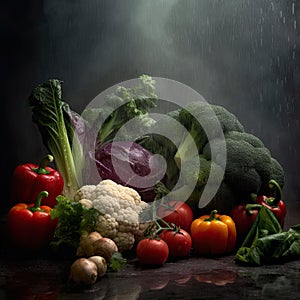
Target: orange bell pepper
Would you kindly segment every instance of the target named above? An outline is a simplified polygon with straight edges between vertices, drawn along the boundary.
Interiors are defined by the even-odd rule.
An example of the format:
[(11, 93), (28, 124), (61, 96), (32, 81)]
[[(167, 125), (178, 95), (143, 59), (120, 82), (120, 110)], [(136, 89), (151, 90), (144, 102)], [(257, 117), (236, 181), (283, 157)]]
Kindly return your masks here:
[(191, 235), (193, 243), (193, 248), (198, 254), (208, 256), (217, 256), (230, 253), (234, 249), (236, 241), (236, 227), (234, 222), (230, 216), (217, 214), (217, 210), (213, 210), (210, 215), (204, 215), (194, 220), (191, 225)]

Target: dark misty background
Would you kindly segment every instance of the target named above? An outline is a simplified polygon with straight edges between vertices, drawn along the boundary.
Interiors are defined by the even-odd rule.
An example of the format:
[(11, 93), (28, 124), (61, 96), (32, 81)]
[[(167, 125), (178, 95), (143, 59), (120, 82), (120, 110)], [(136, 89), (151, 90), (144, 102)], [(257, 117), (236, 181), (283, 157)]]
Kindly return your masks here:
[(173, 79), (188, 85), (203, 95), (208, 102), (224, 106), (230, 111), (236, 114), (247, 130), (261, 138), (272, 153), (282, 164), (286, 172), (286, 184), (284, 190), (284, 200), (292, 207), (300, 210), (299, 164), (300, 109), (300, 3), (296, 0), (280, 0), (276, 1), (262, 0), (187, 0), (82, 0), (78, 1), (56, 0), (2, 1), (0, 13), (1, 50), (1, 103), (2, 107), (1, 126), (2, 155), (0, 168), (1, 180), (1, 208), (8, 208), (9, 186), (12, 170), (19, 164), (27, 162), (37, 162), (46, 152), (36, 125), (31, 122), (31, 111), (26, 105), (26, 99), (34, 87), (50, 78), (57, 78), (64, 81), (63, 96), (73, 109), (80, 113), (95, 96), (106, 88), (122, 81), (137, 77), (142, 74)]

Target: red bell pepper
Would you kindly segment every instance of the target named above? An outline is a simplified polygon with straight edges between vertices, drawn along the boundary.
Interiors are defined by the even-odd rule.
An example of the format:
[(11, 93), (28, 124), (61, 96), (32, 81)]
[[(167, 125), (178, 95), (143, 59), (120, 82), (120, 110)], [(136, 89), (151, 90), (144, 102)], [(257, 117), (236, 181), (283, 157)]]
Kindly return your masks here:
[(233, 207), (233, 208), (230, 215), (233, 220), (235, 223), (237, 232), (237, 236), (238, 242), (242, 242), (247, 235), (249, 231), (252, 226), (261, 206), (262, 205), (256, 204), (240, 204)]
[(41, 206), (41, 201), (43, 196), (48, 196), (48, 191), (41, 191), (38, 196), (35, 203), (29, 204), (21, 203), (17, 204), (10, 209), (8, 213), (7, 226), (9, 234), (10, 239), (14, 245), (21, 248), (25, 250), (39, 250), (48, 245), (53, 237), (58, 221), (57, 219), (52, 219), (50, 212), (52, 208), (48, 206)]
[(286, 214), (286, 204), (281, 200), (282, 192), (281, 188), (278, 183), (274, 180), (270, 180), (269, 183), (269, 187), (273, 196), (259, 195), (256, 200), (256, 203), (262, 205), (266, 207), (271, 211), (272, 211), (275, 216), (278, 220), (282, 228), (283, 228)]
[(48, 191), (49, 195), (46, 200), (42, 203), (53, 208), (57, 204), (56, 197), (61, 194), (64, 186), (63, 176), (58, 171), (53, 168), (46, 166), (47, 163), (51, 163), (54, 159), (52, 155), (46, 155), (42, 160), (40, 164), (38, 165), (31, 163), (27, 163), (16, 167), (13, 173), (12, 182), (12, 199), (11, 197), (12, 204), (21, 203), (29, 203), (32, 199), (36, 199), (39, 193), (44, 190)]

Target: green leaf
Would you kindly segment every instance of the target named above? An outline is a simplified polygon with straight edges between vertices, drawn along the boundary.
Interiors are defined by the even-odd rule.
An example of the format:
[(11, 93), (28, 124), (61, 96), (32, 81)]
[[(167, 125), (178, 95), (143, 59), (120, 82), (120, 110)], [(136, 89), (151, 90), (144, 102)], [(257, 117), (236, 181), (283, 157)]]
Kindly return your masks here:
[(58, 218), (58, 223), (57, 227), (55, 231), (53, 240), (51, 243), (52, 248), (58, 250), (62, 245), (66, 245), (74, 249), (78, 247), (81, 235), (85, 231), (90, 232), (94, 231), (99, 216), (99, 212), (93, 208), (87, 208), (83, 206), (80, 202), (76, 202), (67, 198), (63, 196), (58, 196), (56, 206), (52, 209), (50, 213), (52, 218)]
[[(37, 86), (31, 93), (28, 99), (28, 104), (32, 109), (32, 119), (37, 125), (41, 134), (44, 145), (53, 156), (57, 170), (61, 173), (65, 183), (63, 193), (67, 197), (72, 198), (75, 193), (79, 188), (76, 175), (75, 163), (74, 159), (78, 162), (83, 158), (79, 156), (74, 158), (72, 153), (72, 142), (74, 137), (76, 137), (70, 118), (65, 112), (67, 104), (62, 101), (62, 81), (55, 79), (51, 79), (46, 82)], [(77, 153), (81, 152), (77, 149)]]
[(282, 231), (279, 223), (273, 214), (269, 209), (262, 207), (253, 225), (244, 242), (237, 252), (235, 256), (236, 261), (244, 264), (259, 265), (273, 263), (294, 259), (300, 257), (300, 224), (292, 227), (287, 231)]
[(115, 272), (119, 271), (124, 268), (127, 264), (127, 259), (123, 257), (121, 253), (119, 252), (115, 252), (112, 256), (109, 262), (108, 267), (108, 272)]

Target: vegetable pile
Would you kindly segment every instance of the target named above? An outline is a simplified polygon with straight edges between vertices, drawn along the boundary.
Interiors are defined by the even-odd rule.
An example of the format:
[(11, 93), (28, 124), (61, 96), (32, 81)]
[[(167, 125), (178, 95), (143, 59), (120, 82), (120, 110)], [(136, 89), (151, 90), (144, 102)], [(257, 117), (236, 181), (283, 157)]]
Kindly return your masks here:
[[(271, 154), (260, 139), (252, 134), (247, 133), (237, 117), (221, 106), (204, 104), (200, 102), (189, 103), (186, 107), (170, 112), (168, 116), (173, 118), (186, 128), (188, 132), (176, 128), (177, 138), (180, 142), (178, 147), (160, 135), (153, 134), (147, 138), (141, 140), (141, 144), (153, 153), (164, 155), (170, 166), (168, 170), (168, 180), (166, 186), (169, 190), (173, 188), (180, 174), (182, 178), (178, 189), (172, 192), (177, 199), (184, 199), (186, 194), (191, 194), (187, 202), (192, 208), (196, 214), (208, 213), (213, 209), (217, 209), (225, 213), (229, 213), (234, 205), (248, 200), (250, 194), (264, 194), (268, 192), (268, 186), (271, 179), (275, 180), (282, 189), (284, 182), (284, 172), (282, 166)], [(199, 200), (206, 185), (210, 174), (216, 179), (210, 184), (216, 184), (221, 178), (221, 185), (213, 199), (204, 199), (208, 204), (203, 209), (199, 209)], [(173, 122), (168, 118), (163, 117), (153, 126), (161, 128), (166, 132), (172, 131)], [(199, 123), (199, 119), (209, 130), (210, 139)], [(226, 147), (226, 167), (224, 163), (223, 148)], [(221, 126), (222, 132), (215, 129), (217, 121)], [(192, 156), (194, 143), (197, 147), (197, 153)], [(216, 153), (213, 162), (211, 150), (212, 146)], [(210, 109), (214, 111), (215, 117), (213, 119)]]
[[(13, 205), (8, 215), (8, 230), (14, 246), (35, 251), (47, 247), (56, 254), (65, 249), (75, 259), (70, 268), (69, 282), (79, 285), (92, 285), (108, 272), (118, 271), (127, 265), (126, 253), (134, 252), (140, 266), (162, 266), (170, 261), (188, 259), (191, 255), (213, 257), (233, 254), (237, 263), (258, 265), (300, 257), (300, 242), (299, 225), (283, 231), (287, 207), (281, 198), (284, 184), (284, 170), (259, 138), (247, 132), (237, 118), (224, 107), (195, 102), (168, 112), (165, 117), (155, 120), (150, 117), (149, 112), (156, 107), (158, 98), (155, 92), (155, 82), (150, 76), (142, 75), (138, 85), (130, 88), (118, 87), (114, 92), (107, 95), (102, 106), (87, 109), (82, 116), (75, 112), (62, 99), (62, 84), (60, 80), (52, 79), (36, 87), (28, 98), (28, 104), (32, 108), (33, 122), (37, 124), (44, 144), (49, 153), (40, 164), (26, 164), (16, 167), (13, 176)], [(212, 174), (213, 181), (209, 184), (220, 185), (213, 198), (199, 201)], [(162, 169), (161, 162), (155, 154), (159, 154), (166, 159), (166, 170)], [(166, 132), (166, 136), (149, 132)], [(145, 178), (150, 181), (148, 185), (142, 184)], [(53, 164), (53, 168), (45, 165), (49, 163)], [(226, 149), (226, 163), (223, 155)], [(116, 173), (115, 164), (119, 167)]]
[(117, 245), (120, 251), (130, 250), (135, 243), (136, 236), (139, 236), (140, 224), (139, 214), (149, 205), (146, 202), (142, 201), (138, 192), (131, 188), (118, 184), (111, 180), (103, 180), (97, 185), (86, 185), (81, 187), (74, 196), (74, 200), (89, 208), (94, 208), (99, 212), (99, 216), (95, 228), (102, 236), (111, 238)]

